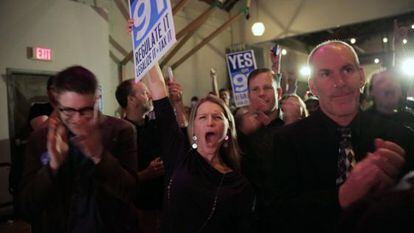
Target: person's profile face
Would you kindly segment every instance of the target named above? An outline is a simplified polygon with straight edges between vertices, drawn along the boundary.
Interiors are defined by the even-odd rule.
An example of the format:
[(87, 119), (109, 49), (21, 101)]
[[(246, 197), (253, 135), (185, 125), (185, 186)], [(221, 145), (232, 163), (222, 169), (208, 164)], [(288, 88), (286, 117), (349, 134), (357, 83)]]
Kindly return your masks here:
[(329, 44), (320, 48), (314, 54), (310, 62), (312, 69), (311, 79), (309, 81), (309, 85), (312, 91), (319, 99), (319, 104), (322, 111), (329, 116), (334, 118), (339, 117), (355, 115), (358, 111), (359, 107), (359, 101), (360, 89), (364, 84), (365, 81), (363, 71), (356, 62), (352, 52), (349, 48), (344, 45), (338, 44)]
[(147, 87), (141, 82), (134, 82), (133, 86), (133, 90), (131, 95), (132, 99), (131, 100), (135, 106), (137, 108), (141, 109), (143, 113), (149, 112), (153, 110), (153, 106), (152, 99), (151, 95)]

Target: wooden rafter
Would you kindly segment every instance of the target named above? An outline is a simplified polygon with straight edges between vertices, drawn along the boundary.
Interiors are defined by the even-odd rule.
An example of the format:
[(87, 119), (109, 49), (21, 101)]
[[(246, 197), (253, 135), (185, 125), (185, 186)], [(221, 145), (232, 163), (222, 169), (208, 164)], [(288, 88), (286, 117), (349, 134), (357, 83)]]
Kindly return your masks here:
[(201, 24), (205, 22), (208, 18), (214, 11), (216, 8), (215, 6), (211, 6), (208, 10), (204, 11), (201, 15), (194, 20), (188, 25), (186, 27), (176, 34), (176, 39), (178, 40), (182, 38), (185, 35), (190, 32), (192, 32), (199, 28)]
[(130, 17), (128, 9), (127, 9), (122, 1), (123, 0), (115, 0), (115, 3), (117, 7), (120, 11), (126, 20), (128, 20)]
[(179, 2), (173, 7), (172, 11), (173, 15), (177, 15), (175, 14), (178, 13), (181, 8), (189, 1), (187, 0), (182, 0)]
[(196, 52), (210, 41), (216, 37), (217, 35), (223, 31), (229, 26), (236, 20), (241, 16), (243, 15), (243, 11), (242, 11), (237, 14), (233, 16), (223, 24), (217, 29), (208, 36), (201, 42), (188, 52), (181, 58), (171, 66), (173, 70), (174, 69), (176, 68)]
[(112, 46), (116, 49), (124, 56), (125, 56), (129, 53), (113, 38), (110, 34), (109, 39), (109, 41)]
[(199, 16), (183, 29), (179, 32), (177, 33), (176, 38), (179, 42), (177, 44), (169, 54), (164, 58), (160, 64), (161, 67), (163, 67), (179, 50), (191, 37), (195, 32), (208, 18), (214, 11), (217, 8), (213, 5)]
[(192, 36), (195, 33), (193, 32), (189, 32), (185, 37), (181, 39), (171, 51), (171, 52), (167, 54), (160, 64), (161, 68), (162, 67), (169, 62), (168, 61), (178, 52), (178, 51)]

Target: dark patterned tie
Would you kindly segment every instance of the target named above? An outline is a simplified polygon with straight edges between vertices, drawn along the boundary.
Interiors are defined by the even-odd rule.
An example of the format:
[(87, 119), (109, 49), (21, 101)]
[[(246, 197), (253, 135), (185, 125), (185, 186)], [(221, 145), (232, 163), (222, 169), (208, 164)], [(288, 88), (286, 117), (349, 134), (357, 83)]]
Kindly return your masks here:
[(338, 130), (340, 137), (339, 147), (338, 168), (338, 175), (336, 181), (336, 185), (341, 185), (346, 179), (349, 173), (355, 165), (356, 163), (355, 157), (355, 153), (354, 153), (351, 141), (351, 132), (350, 128), (338, 128)]

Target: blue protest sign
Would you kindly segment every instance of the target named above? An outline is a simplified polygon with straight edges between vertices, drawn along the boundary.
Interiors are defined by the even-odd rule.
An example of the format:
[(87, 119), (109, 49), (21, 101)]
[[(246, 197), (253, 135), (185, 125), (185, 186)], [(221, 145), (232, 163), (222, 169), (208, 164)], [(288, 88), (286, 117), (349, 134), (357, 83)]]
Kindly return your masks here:
[(176, 40), (173, 19), (170, 2), (169, 0), (130, 0), (130, 16), (133, 20), (132, 34), (133, 50), (135, 69), (135, 76), (136, 80), (140, 80), (157, 61), (169, 50)]
[(248, 92), (248, 85), (247, 78), (250, 72), (256, 69), (256, 64), (253, 50), (249, 50), (245, 51), (237, 52), (234, 53), (226, 54), (226, 60), (228, 68), (229, 76), (232, 87), (235, 105), (238, 107), (249, 105)]

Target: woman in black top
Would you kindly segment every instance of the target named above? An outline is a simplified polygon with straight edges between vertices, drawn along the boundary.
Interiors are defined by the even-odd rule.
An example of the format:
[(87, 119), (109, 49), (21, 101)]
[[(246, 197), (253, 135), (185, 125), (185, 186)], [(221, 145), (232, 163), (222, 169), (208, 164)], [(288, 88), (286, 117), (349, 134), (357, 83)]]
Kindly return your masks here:
[(150, 72), (149, 86), (154, 102), (154, 107), (161, 140), (160, 143), (167, 181), (166, 185), (162, 226), (162, 232), (171, 233), (175, 232), (184, 233), (210, 232), (214, 233), (245, 232), (253, 232), (253, 217), (255, 197), (252, 188), (245, 178), (240, 174), (239, 161), (239, 154), (233, 117), (230, 111), (223, 101), (214, 96), (208, 96), (200, 100), (193, 110), (190, 117), (188, 131), (191, 147), (176, 122), (173, 110), (168, 100), (164, 80), (157, 64)]

